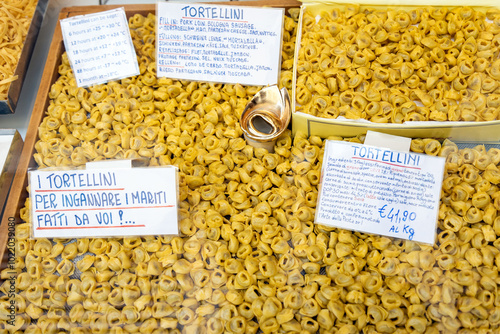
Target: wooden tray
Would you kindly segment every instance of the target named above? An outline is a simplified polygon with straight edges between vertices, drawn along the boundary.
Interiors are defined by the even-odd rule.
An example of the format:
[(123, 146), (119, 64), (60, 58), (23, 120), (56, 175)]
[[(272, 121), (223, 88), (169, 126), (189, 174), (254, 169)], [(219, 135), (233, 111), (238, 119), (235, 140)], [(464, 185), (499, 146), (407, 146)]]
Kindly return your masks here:
[[(20, 209), (24, 206), (28, 193), (26, 189), (28, 185), (28, 180), (27, 173), (29, 169), (36, 168), (37, 166), (33, 158), (35, 151), (34, 146), (38, 139), (38, 128), (43, 118), (49, 104), (49, 99), (48, 95), (52, 84), (59, 78), (58, 69), (61, 62), (61, 56), (65, 50), (60, 25), (57, 24), (52, 40), (49, 53), (46, 61), (43, 74), (28, 127), (24, 145), (18, 164), (18, 168), (15, 175), (0, 227), (0, 256), (2, 268), (6, 266), (7, 260), (6, 248), (7, 236), (8, 220), (14, 218), (16, 223), (22, 223), (19, 213)], [(116, 8), (124, 8), (128, 17), (138, 14), (145, 15), (155, 12), (156, 5), (121, 5), (87, 6), (63, 8), (60, 13), (58, 20), (74, 16), (104, 11)], [(262, 1), (245, 1), (231, 2), (230, 5), (235, 5), (261, 7), (275, 7), (289, 9), (289, 8), (300, 7), (301, 3), (295, 0), (274, 0)], [(226, 4), (223, 2), (214, 3), (220, 5)]]

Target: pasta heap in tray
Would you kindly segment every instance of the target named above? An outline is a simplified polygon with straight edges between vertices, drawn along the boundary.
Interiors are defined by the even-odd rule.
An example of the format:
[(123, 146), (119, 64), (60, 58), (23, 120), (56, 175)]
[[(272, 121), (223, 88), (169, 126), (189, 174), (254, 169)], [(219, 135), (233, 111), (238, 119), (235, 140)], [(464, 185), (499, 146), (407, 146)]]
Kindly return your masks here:
[[(117, 158), (142, 158), (149, 166), (175, 164), (180, 170), (180, 237), (164, 236), (67, 240), (29, 239), (29, 198), (20, 214), (26, 222), (16, 227), (17, 313), (15, 328), (9, 327), (4, 318), (0, 319), (0, 329), (22, 330), (27, 333), (302, 333), (489, 333), (500, 328), (500, 303), (498, 265), (500, 258), (500, 220), (499, 216), (500, 150), (481, 147), (460, 150), (452, 143), (426, 139), (413, 140), (412, 149), (417, 152), (447, 157), (437, 242), (434, 246), (320, 226), (313, 224), (324, 144), (320, 137), (297, 134), (293, 139), (288, 131), (277, 141), (274, 153), (246, 145), (237, 118), (257, 88), (155, 78), (154, 67), (154, 16), (143, 17), (136, 14), (130, 21), (133, 38), (140, 60), (141, 76), (92, 87), (89, 91), (77, 88), (67, 59), (63, 57), (59, 78), (50, 91), (50, 104), (40, 128), (35, 158), (39, 166), (78, 166), (88, 161)], [(285, 21), (284, 47), (292, 50), (298, 11), (292, 10)], [(0, 314), (8, 314), (9, 301), (5, 294), (0, 299)], [(283, 67), (283, 82), (289, 82), (290, 68)], [(4, 293), (10, 288), (6, 279), (0, 290)], [(284, 52), (284, 65), (292, 55)], [(357, 143), (364, 138), (350, 138)]]
[(398, 10), (360, 9), (359, 5), (347, 5), (344, 11), (337, 8), (315, 16), (306, 8), (302, 22), (302, 37), (297, 66), (296, 102), (299, 111), (325, 118), (336, 118), (342, 116), (349, 119), (366, 119), (376, 123), (401, 123), (407, 121), (490, 121), (498, 119), (500, 103), (500, 61), (499, 57), (500, 35), (500, 17), (497, 10), (491, 10), (486, 14), (468, 7), (461, 7), (451, 10), (441, 7), (419, 8), (408, 11)]
[(37, 0), (4, 0), (0, 6), (0, 100), (6, 100), (9, 86), (11, 82), (18, 78), (14, 75), (23, 48), (24, 42), (26, 36), (37, 4)]

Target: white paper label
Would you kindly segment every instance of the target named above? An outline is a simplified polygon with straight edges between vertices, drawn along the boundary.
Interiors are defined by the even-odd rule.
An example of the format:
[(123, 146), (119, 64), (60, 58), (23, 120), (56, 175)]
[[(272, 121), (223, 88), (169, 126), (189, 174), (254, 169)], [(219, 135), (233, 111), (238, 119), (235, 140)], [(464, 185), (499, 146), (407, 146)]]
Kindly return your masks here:
[(156, 167), (154, 168), (129, 168), (81, 170), (47, 171), (42, 170), (30, 172), (31, 210), (34, 237), (59, 238), (100, 237), (142, 235), (178, 235), (177, 167)]
[(260, 8), (241, 6), (224, 6), (204, 4), (194, 4), (158, 2), (157, 9), (157, 76), (189, 80), (231, 83), (238, 83), (246, 85), (271, 85), (277, 83), (280, 66), (283, 17), (283, 9), (275, 8)]
[(120, 8), (103, 12), (72, 17), (60, 21), (63, 38), (68, 57), (75, 76), (78, 87), (86, 87), (111, 81), (129, 77), (140, 74), (135, 51), (132, 41), (124, 8)]
[(325, 149), (321, 177), (321, 186), (316, 213), (316, 223), (347, 229), (434, 244), (437, 218), (444, 167), (445, 158), (412, 153), (395, 151), (383, 148), (352, 143), (328, 141)]
[(374, 131), (368, 130), (363, 144), (367, 145), (381, 147), (386, 148), (397, 151), (405, 152), (409, 152), (411, 144), (411, 138), (404, 137), (392, 135)]

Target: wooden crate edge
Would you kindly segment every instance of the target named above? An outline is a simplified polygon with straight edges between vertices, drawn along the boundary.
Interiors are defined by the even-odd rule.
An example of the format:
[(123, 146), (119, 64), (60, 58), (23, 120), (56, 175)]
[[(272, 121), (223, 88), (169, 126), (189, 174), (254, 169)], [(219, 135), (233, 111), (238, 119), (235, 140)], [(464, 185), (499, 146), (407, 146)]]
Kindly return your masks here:
[[(48, 104), (48, 94), (57, 74), (58, 66), (63, 45), (60, 26), (56, 25), (49, 51), (33, 108), (24, 143), (18, 163), (18, 165), (7, 201), (0, 226), (0, 256), (2, 268), (6, 263), (6, 245), (8, 238), (8, 224), (9, 218), (15, 218), (16, 224), (21, 222), (19, 211), (24, 204), (24, 200), (26, 197), (27, 175), (29, 167), (34, 165), (33, 156), (36, 142), (38, 137), (38, 128), (41, 122), (46, 108)], [(59, 20), (67, 17), (66, 13), (61, 12), (59, 16)]]

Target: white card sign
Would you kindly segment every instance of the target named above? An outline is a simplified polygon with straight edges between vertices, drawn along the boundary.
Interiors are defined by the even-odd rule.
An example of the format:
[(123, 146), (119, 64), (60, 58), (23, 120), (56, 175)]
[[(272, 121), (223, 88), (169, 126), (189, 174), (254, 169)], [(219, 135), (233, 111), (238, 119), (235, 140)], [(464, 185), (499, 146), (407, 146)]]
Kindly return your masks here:
[(420, 154), (395, 151), (379, 147), (333, 141), (328, 141), (325, 150), (321, 175), (321, 184), (315, 220), (318, 224), (412, 240), (430, 244), (434, 244), (445, 158)]
[(412, 139), (410, 138), (392, 135), (384, 133), (368, 130), (365, 137), (364, 144), (367, 145), (387, 148), (392, 150), (404, 152), (409, 152), (411, 144)]
[(72, 17), (60, 21), (63, 38), (68, 57), (75, 76), (78, 87), (86, 87), (111, 81), (129, 77), (140, 74), (135, 51), (132, 41), (124, 8), (120, 8), (103, 12)]
[(31, 210), (33, 238), (60, 238), (99, 237), (143, 235), (178, 235), (178, 194), (177, 167), (169, 167), (97, 169), (81, 170), (45, 170), (31, 171), (29, 175), (32, 204)]
[(205, 4), (158, 2), (157, 7), (157, 76), (198, 81), (205, 81), (231, 83), (238, 83), (246, 85), (271, 85), (277, 83), (280, 66), (283, 17), (284, 13), (282, 8), (261, 8), (241, 6), (225, 6)]

